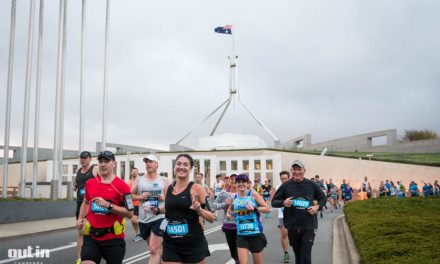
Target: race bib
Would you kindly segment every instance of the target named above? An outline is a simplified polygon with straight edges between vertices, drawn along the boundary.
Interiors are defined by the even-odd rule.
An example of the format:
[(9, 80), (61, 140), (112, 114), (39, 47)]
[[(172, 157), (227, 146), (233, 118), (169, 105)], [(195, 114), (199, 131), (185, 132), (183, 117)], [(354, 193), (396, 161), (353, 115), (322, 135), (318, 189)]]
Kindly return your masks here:
[(153, 207), (158, 208), (159, 206), (159, 200), (150, 200), (149, 203), (151, 207)]
[(222, 190), (222, 189), (217, 187), (216, 189), (215, 187), (215, 193), (217, 193), (217, 194), (221, 192)]
[(106, 208), (99, 205), (95, 202), (92, 201), (91, 208), (91, 212), (95, 214), (101, 214), (106, 215), (111, 214), (110, 210), (109, 210)]
[(167, 226), (167, 233), (172, 237), (180, 237), (185, 235), (188, 234), (189, 230), (188, 229), (188, 224), (186, 223), (169, 223)]
[(252, 232), (258, 230), (257, 228), (257, 224), (251, 219), (247, 220), (240, 220), (237, 228), (239, 233), (244, 232), (242, 233), (248, 232)]
[(80, 195), (84, 196), (85, 194), (85, 188), (83, 188), (79, 189), (79, 191)]
[(311, 202), (307, 200), (299, 199), (293, 199), (292, 202), (292, 206), (294, 206), (296, 208), (302, 209), (306, 209), (310, 207), (311, 206)]

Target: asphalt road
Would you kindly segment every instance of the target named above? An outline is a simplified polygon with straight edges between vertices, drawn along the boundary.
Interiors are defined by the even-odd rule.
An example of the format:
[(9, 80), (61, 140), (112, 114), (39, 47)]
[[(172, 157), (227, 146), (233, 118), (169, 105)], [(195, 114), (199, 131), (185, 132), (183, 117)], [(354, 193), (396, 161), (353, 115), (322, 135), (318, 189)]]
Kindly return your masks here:
[[(68, 229), (61, 231), (57, 231), (0, 241), (0, 264), (6, 263), (23, 264), (75, 263), (76, 247), (76, 229)], [(328, 210), (324, 212), (324, 217), (319, 220), (319, 227), (312, 253), (313, 263), (320, 264), (330, 264), (332, 257), (332, 235), (333, 219), (343, 213), (341, 208), (332, 213)], [(224, 235), (220, 228), (221, 222), (217, 221), (213, 223), (207, 223), (205, 227), (205, 234), (210, 246), (211, 256), (206, 259), (206, 263), (213, 264), (229, 264), (234, 262), (231, 259)], [(269, 218), (263, 218), (264, 232), (268, 241), (268, 245), (264, 251), (264, 263), (281, 263), (283, 255), (280, 245), (279, 237), (277, 213), (274, 209)], [(133, 232), (129, 223), (126, 239), (127, 249), (123, 263), (126, 264), (143, 264), (147, 263), (149, 255), (148, 247), (144, 241), (135, 242), (131, 240)], [(33, 250), (32, 253), (35, 253), (37, 248), (41, 251), (43, 249), (50, 249), (49, 258), (37, 258), (39, 257), (16, 259), (12, 258), (8, 258), (8, 253), (17, 256), (18, 252), (17, 249), (26, 249), (30, 246)], [(289, 252), (291, 259), (291, 263), (294, 263), (294, 254), (290, 247)], [(220, 211), (218, 216), (221, 217)]]

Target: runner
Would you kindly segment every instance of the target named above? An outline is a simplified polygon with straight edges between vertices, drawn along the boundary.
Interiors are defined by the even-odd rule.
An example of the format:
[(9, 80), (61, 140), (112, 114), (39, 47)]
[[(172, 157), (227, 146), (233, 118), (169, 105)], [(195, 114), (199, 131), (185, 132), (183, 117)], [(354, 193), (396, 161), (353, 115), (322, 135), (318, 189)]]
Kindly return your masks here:
[[(139, 214), (139, 199), (135, 199), (133, 196), (133, 204), (135, 209), (132, 218), (130, 219), (132, 224), (133, 229), (136, 235), (134, 236), (132, 240), (136, 242), (142, 240), (142, 236), (140, 235), (139, 226), (139, 222), (138, 218)], [(130, 178), (128, 185), (131, 191), (134, 182), (137, 181), (138, 177), (138, 169), (134, 167), (131, 171)]]
[[(268, 204), (270, 203), (270, 200), (273, 189), (271, 185), (269, 184), (269, 180), (267, 179), (264, 180), (264, 185), (262, 187), (263, 197), (264, 201)], [(265, 214), (265, 218), (269, 218), (270, 210), (269, 212)]]
[[(284, 225), (283, 217), (284, 207), (280, 207), (282, 208), (278, 208), (278, 227), (280, 231), (280, 237), (281, 247), (283, 250), (283, 255), (284, 253), (283, 259), (283, 263), (290, 263), (290, 258), (288, 252), (288, 233), (286, 228)], [(279, 173), (281, 184), (276, 187), (277, 191), (281, 185), (282, 184), (286, 182), (290, 179), (290, 173), (287, 171), (282, 171)], [(271, 200), (273, 199), (274, 192), (272, 192), (270, 201)]]
[[(76, 214), (76, 220), (78, 220), (80, 209), (84, 199), (85, 191), (85, 185), (88, 180), (93, 178), (97, 176), (99, 171), (98, 167), (91, 163), (91, 153), (88, 151), (82, 151), (80, 154), (80, 160), (81, 168), (77, 170), (77, 174), (74, 185), (73, 190), (77, 192), (77, 204), (76, 211), (75, 216)], [(77, 259), (76, 263), (79, 264), (81, 261), (81, 249), (83, 242), (83, 230), (78, 230), (77, 241)]]
[(84, 199), (80, 209), (79, 217), (77, 223), (78, 230), (84, 229), (84, 239), (81, 254), (81, 261), (86, 264), (95, 263), (99, 263), (103, 257), (107, 263), (122, 263), (125, 253), (125, 243), (124, 239), (125, 221), (124, 217), (131, 218), (133, 214), (134, 207), (131, 199), (130, 190), (127, 184), (113, 173), (116, 164), (114, 154), (109, 151), (104, 151), (99, 153), (98, 157), (99, 165), (99, 175), (95, 178), (86, 182)]
[(350, 184), (347, 184), (345, 190), (343, 194), (344, 196), (344, 200), (346, 203), (352, 200), (353, 189), (350, 186)]
[(368, 182), (368, 177), (366, 176), (365, 175), (364, 180), (361, 185), (361, 191), (363, 192), (367, 192), (367, 196), (369, 200), (371, 197), (371, 195), (372, 191), (370, 182)]
[(212, 191), (203, 181), (203, 177), (204, 177), (202, 173), (196, 173), (194, 178), (194, 182), (202, 185), (206, 192), (209, 197), (214, 197), (214, 193)]
[(158, 167), (158, 158), (154, 155), (150, 154), (143, 159), (146, 167), (146, 174), (134, 181), (131, 190), (133, 197), (140, 200), (139, 216), (140, 234), (141, 236), (146, 242), (150, 251), (149, 263), (151, 264), (160, 263), (162, 251), (162, 231), (160, 230), (160, 226), (165, 216), (164, 213), (164, 203), (165, 197), (164, 195), (169, 185), (168, 179), (158, 175), (157, 171)]
[(213, 185), (212, 188), (212, 189), (214, 193), (214, 198), (218, 198), (217, 197), (221, 192), (224, 189), (225, 185), (223, 181), (221, 179), (221, 174), (217, 174), (216, 176), (216, 180)]
[(176, 159), (174, 170), (176, 177), (175, 182), (167, 188), (165, 202), (165, 215), (167, 223), (166, 231), (163, 235), (163, 251), (162, 260), (164, 264), (189, 263), (205, 263), (204, 258), (210, 255), (207, 241), (199, 221), (199, 216), (210, 222), (215, 221), (215, 215), (204, 208), (205, 204), (206, 193), (201, 185), (189, 181), (189, 175), (194, 165), (194, 160), (189, 154), (179, 154)]
[[(318, 226), (316, 215), (326, 202), (326, 196), (317, 185), (310, 180), (303, 178), (306, 171), (303, 161), (295, 160), (292, 165), (291, 170), (292, 180), (287, 181), (279, 187), (274, 196), (272, 202), (272, 206), (279, 208), (284, 207), (284, 224), (287, 228), (289, 241), (294, 251), (296, 264), (311, 264), (311, 255), (313, 243), (315, 236), (315, 231)], [(314, 201), (317, 201), (317, 205), (314, 205)]]
[(240, 263), (248, 263), (248, 256), (250, 251), (252, 254), (254, 264), (259, 264), (263, 263), (263, 249), (267, 246), (267, 241), (263, 231), (263, 227), (260, 219), (260, 213), (265, 213), (271, 210), (270, 208), (261, 196), (254, 190), (248, 190), (246, 185), (249, 181), (248, 175), (241, 174), (236, 177), (237, 187), (237, 192), (234, 196), (234, 200), (230, 205), (227, 212), (227, 219), (231, 221), (233, 213), (235, 217), (237, 228), (237, 236), (238, 258), (240, 259)]
[(231, 180), (231, 187), (229, 191), (223, 190), (214, 202), (215, 210), (224, 210), (222, 222), (222, 231), (224, 232), (231, 256), (235, 261), (235, 263), (239, 263), (237, 249), (237, 227), (235, 222), (235, 218), (232, 214), (232, 218), (228, 220), (226, 216), (227, 216), (227, 210), (230, 205), (234, 195), (237, 191), (236, 174), (232, 174), (230, 178)]

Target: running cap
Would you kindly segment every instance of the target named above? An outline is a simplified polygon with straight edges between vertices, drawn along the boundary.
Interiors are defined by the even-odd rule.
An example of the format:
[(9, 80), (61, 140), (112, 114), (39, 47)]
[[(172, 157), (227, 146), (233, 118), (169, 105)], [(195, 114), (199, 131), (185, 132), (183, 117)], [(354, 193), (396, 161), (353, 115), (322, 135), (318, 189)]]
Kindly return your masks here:
[(99, 162), (102, 159), (111, 160), (115, 161), (115, 157), (113, 153), (110, 151), (106, 151), (108, 150), (104, 151), (103, 151), (99, 153), (98, 158)]
[(240, 174), (236, 176), (236, 181), (243, 181), (248, 182), (249, 180), (248, 176), (245, 174)]
[(91, 157), (91, 153), (88, 151), (82, 151), (79, 156), (81, 157), (79, 158), (90, 158)]
[(147, 155), (145, 158), (143, 158), (144, 163), (145, 162), (149, 161), (147, 160), (158, 162), (158, 158), (154, 155), (152, 154)]
[(292, 165), (292, 167), (297, 166), (302, 167), (300, 168), (305, 168), (305, 166), (303, 162), (304, 161), (299, 160), (295, 160)]

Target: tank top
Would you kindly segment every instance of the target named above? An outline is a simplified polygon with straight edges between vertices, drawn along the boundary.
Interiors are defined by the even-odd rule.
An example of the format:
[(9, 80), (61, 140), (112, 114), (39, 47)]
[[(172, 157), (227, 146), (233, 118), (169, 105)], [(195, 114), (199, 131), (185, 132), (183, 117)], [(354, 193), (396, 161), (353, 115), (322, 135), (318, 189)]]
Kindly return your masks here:
[(247, 202), (255, 208), (258, 206), (255, 200), (252, 196), (252, 190), (248, 190), (247, 196), (239, 197), (235, 193), (234, 198), (233, 204), (236, 222), (237, 228), (237, 236), (247, 236), (254, 235), (262, 233), (262, 226), (259, 220), (259, 216), (256, 211), (250, 211), (246, 209)]
[(151, 210), (151, 208), (156, 207), (156, 208), (161, 207), (164, 203), (164, 201), (160, 201), (158, 197), (163, 194), (164, 182), (164, 178), (159, 175), (156, 181), (147, 181), (146, 176), (141, 176), (143, 177), (139, 177), (137, 189), (138, 196), (144, 192), (150, 192), (150, 196), (147, 200), (141, 199), (139, 201), (140, 205), (139, 206), (139, 222), (143, 223), (147, 223), (152, 222), (165, 217), (164, 214), (155, 215)]
[(84, 199), (85, 191), (85, 185), (87, 180), (94, 178), (93, 172), (93, 168), (97, 165), (93, 164), (92, 164), (88, 170), (84, 173), (81, 173), (81, 169), (82, 168), (78, 169), (76, 178), (77, 192), (77, 197), (78, 201), (82, 201)]
[(203, 232), (203, 230), (199, 222), (199, 216), (195, 210), (189, 209), (192, 204), (190, 191), (193, 184), (193, 182), (189, 182), (189, 183), (185, 190), (175, 196), (172, 192), (175, 184), (174, 183), (168, 187), (167, 194), (165, 200), (165, 205), (166, 211), (165, 216), (168, 221), (168, 225), (163, 235), (164, 242), (168, 245), (166, 246), (182, 252), (186, 252), (186, 254), (192, 254), (192, 252), (199, 251), (197, 247), (202, 241), (206, 241)]
[(217, 196), (221, 193), (222, 189), (223, 183), (222, 181), (218, 182), (216, 181), (214, 184), (214, 195)]

